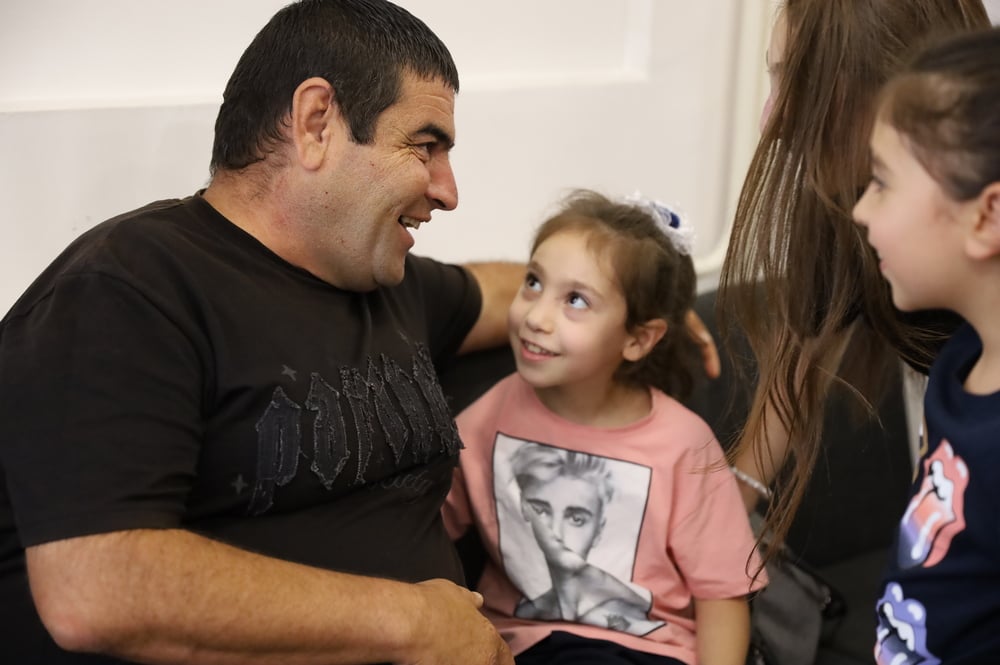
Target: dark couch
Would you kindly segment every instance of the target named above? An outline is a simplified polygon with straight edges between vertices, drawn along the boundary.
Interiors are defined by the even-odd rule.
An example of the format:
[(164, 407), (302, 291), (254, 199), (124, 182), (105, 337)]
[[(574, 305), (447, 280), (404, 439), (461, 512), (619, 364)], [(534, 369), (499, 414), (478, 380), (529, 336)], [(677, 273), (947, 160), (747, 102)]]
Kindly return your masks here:
[[(880, 574), (896, 523), (904, 508), (911, 472), (901, 380), (897, 381), (879, 410), (880, 422), (857, 420), (843, 396), (834, 396), (826, 413), (823, 451), (804, 500), (788, 536), (788, 546), (833, 587), (843, 600), (843, 612), (828, 626), (815, 665), (857, 665), (874, 663), (874, 608)], [(723, 377), (712, 381), (703, 376), (686, 404), (705, 418), (725, 447), (730, 444), (746, 411), (750, 388), (723, 353)], [(457, 413), (515, 367), (508, 347), (464, 356), (452, 366), (441, 369), (442, 382), (452, 410)], [(482, 552), (474, 534), (457, 543), (471, 581), (477, 577), (482, 565)], [(718, 341), (714, 312), (715, 292), (709, 292), (698, 297), (696, 308)]]

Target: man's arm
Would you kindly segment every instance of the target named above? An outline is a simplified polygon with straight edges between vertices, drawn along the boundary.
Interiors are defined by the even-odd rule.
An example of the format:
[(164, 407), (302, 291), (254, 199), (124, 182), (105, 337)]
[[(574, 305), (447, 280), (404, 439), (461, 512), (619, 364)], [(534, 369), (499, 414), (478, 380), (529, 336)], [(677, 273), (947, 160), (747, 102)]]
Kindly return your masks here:
[(707, 376), (711, 379), (719, 378), (721, 371), (721, 362), (718, 350), (710, 331), (695, 310), (691, 309), (687, 313), (685, 321), (688, 331), (701, 351), (704, 368)]
[(487, 262), (483, 263), (469, 263), (462, 266), (469, 271), (478, 283), (482, 298), (482, 306), (478, 319), (459, 348), (459, 354), (497, 347), (506, 343), (508, 339), (507, 324), (507, 316), (510, 305), (525, 278), (525, 264), (510, 262)]
[(276, 663), (291, 665), (390, 662), (395, 663), (513, 665), (508, 648), (479, 610), (481, 596), (442, 579), (413, 584), (332, 572), (254, 554), (181, 530), (134, 530), (68, 539), (27, 548), (27, 564), (33, 597), (42, 620), (58, 644), (65, 649), (106, 653), (138, 662), (201, 665)]

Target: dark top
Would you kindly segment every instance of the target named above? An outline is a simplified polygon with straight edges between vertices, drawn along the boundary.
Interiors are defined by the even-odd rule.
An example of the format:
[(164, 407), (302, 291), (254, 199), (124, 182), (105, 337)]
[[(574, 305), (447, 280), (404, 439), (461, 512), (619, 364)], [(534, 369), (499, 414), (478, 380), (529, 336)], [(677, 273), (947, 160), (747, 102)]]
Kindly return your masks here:
[(289, 264), (220, 215), (199, 195), (187, 199), (158, 202), (101, 224), (77, 239), (29, 288), (0, 324), (0, 641), (0, 653), (17, 655), (16, 663), (112, 662), (61, 653), (41, 627), (28, 593), (22, 548), (54, 540), (135, 528), (183, 528), (266, 555), (330, 569), (414, 581), (437, 577), (462, 581), (461, 567), (439, 517), (460, 443), (437, 379), (434, 362), (452, 356), (477, 318), (481, 300), (475, 280), (463, 269), (410, 255), (402, 285), (364, 293), (344, 292)]
[(983, 350), (979, 338), (972, 328), (965, 324), (944, 347), (930, 371), (925, 407), (927, 452), (921, 458), (909, 505), (900, 522), (896, 546), (892, 549), (883, 592), (877, 604), (878, 628), (876, 654), (879, 664), (904, 663), (963, 665), (993, 665), (1000, 662), (1000, 392), (987, 395), (968, 394), (962, 385)]

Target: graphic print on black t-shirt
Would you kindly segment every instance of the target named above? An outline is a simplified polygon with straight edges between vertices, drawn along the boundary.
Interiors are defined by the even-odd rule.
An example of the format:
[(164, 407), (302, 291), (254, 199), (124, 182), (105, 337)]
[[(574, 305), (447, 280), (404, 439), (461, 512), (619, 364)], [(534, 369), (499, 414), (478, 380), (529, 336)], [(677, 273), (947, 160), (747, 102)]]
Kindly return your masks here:
[(507, 576), (524, 595), (513, 615), (527, 619), (578, 622), (641, 636), (664, 625), (663, 621), (649, 620), (652, 592), (631, 582), (640, 528), (648, 497), (651, 473), (650, 468), (610, 458), (577, 452), (498, 434), (494, 451), (494, 495), (497, 505), (500, 551)]
[(264, 513), (273, 505), (276, 488), (286, 485), (300, 472), (300, 456), (310, 460), (308, 469), (328, 491), (345, 471), (352, 477), (345, 480), (349, 486), (359, 486), (385, 478), (371, 477), (369, 465), (374, 451), (386, 445), (396, 466), (405, 467), (425, 463), (436, 455), (456, 455), (461, 445), (427, 349), (417, 344), (411, 367), (406, 370), (386, 355), (368, 361), (365, 375), (353, 367), (343, 367), (335, 383), (315, 372), (311, 373), (308, 395), (301, 405), (290, 398), (280, 385), (275, 388), (270, 402), (256, 424), (258, 443), (257, 474), (248, 512), (253, 515)]
[[(946, 557), (954, 537), (965, 529), (965, 493), (969, 480), (969, 471), (963, 459), (955, 454), (948, 440), (942, 440), (931, 455), (924, 458), (922, 480), (900, 522), (896, 557), (900, 570), (918, 567), (932, 568)], [(878, 627), (875, 654), (878, 665), (895, 665), (899, 663), (917, 663), (925, 665), (936, 665), (941, 662), (928, 649), (927, 609), (919, 600), (908, 597), (904, 587), (896, 582), (889, 582), (877, 604)]]
[(921, 485), (911, 500), (901, 520), (899, 529), (898, 564), (904, 569), (914, 566), (930, 567), (943, 559), (954, 536), (965, 528), (964, 503), (965, 490), (968, 484), (968, 470), (963, 459), (955, 455), (948, 441), (942, 441), (932, 454), (924, 459), (924, 472)]

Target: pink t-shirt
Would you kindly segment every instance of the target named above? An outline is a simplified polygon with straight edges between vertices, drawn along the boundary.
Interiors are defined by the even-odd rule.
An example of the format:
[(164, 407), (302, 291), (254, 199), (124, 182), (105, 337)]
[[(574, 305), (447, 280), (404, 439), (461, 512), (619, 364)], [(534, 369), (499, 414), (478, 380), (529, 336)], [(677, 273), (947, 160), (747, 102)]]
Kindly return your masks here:
[(444, 510), (445, 525), (455, 539), (472, 527), (478, 528), (489, 558), (478, 587), (485, 600), (484, 610), (517, 655), (555, 630), (616, 642), (632, 649), (669, 656), (691, 664), (696, 664), (693, 600), (741, 597), (762, 586), (767, 578), (751, 579), (759, 564), (744, 505), (714, 434), (701, 418), (664, 393), (653, 389), (651, 413), (626, 427), (607, 429), (582, 426), (562, 419), (544, 407), (528, 384), (516, 373), (506, 377), (456, 418), (465, 447)]

